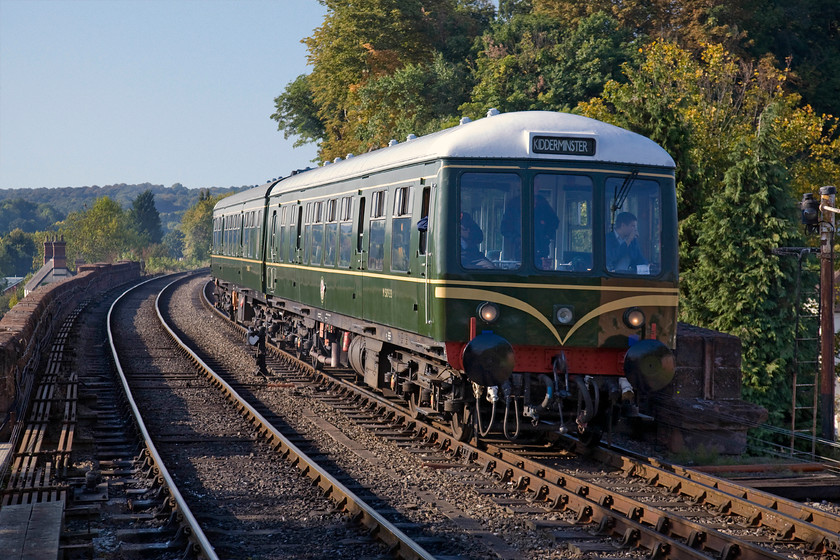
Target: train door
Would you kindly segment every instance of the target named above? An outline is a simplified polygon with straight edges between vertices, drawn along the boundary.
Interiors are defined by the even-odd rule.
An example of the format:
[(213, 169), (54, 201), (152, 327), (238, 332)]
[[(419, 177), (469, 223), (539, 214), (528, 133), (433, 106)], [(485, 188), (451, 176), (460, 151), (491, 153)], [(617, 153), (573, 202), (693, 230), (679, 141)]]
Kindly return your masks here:
[(291, 212), (289, 230), (290, 230), (289, 243), (289, 263), (292, 265), (289, 270), (289, 278), (290, 284), (289, 297), (296, 301), (300, 301), (300, 288), (299, 284), (301, 275), (300, 271), (303, 263), (304, 247), (304, 227), (303, 223), (304, 219), (304, 206), (300, 203), (289, 208)]
[(279, 208), (274, 208), (270, 210), (268, 221), (268, 234), (266, 238), (265, 260), (266, 266), (265, 276), (266, 280), (266, 294), (276, 294), (277, 285), (278, 268), (272, 264), (279, 262), (279, 238), (280, 226)]
[(354, 289), (352, 297), (352, 315), (355, 317), (363, 317), (363, 298), (364, 276), (367, 266), (367, 253), (368, 249), (367, 242), (367, 232), (369, 221), (367, 210), (367, 196), (359, 197), (354, 219), (354, 238), (352, 264), (351, 266), (355, 274), (352, 275), (354, 285)]
[(424, 282), (415, 285), (417, 289), (418, 318), (417, 333), (427, 334), (430, 332), (430, 326), (433, 322), (433, 288), (431, 281), (434, 275), (431, 243), (432, 239), (431, 232), (435, 230), (433, 222), (435, 213), (430, 211), (434, 203), (434, 190), (433, 186), (423, 186), (419, 200), (415, 205), (419, 205), (419, 213), (416, 210), (418, 238), (416, 256), (417, 254), (419, 273)]
[(362, 307), (365, 318), (378, 323), (391, 324), (393, 305), (393, 288), (385, 273), (386, 257), (386, 227), (388, 223), (387, 189), (372, 191), (369, 198), (367, 217), (366, 256), (366, 272), (363, 276), (363, 297)]

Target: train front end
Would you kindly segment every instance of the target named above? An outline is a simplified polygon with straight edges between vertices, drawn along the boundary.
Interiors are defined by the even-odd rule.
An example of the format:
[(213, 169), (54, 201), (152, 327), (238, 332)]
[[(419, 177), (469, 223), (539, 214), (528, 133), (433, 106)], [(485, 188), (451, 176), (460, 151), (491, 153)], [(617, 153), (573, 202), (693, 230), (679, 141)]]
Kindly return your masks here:
[(482, 434), (500, 430), (511, 440), (533, 431), (574, 432), (593, 442), (621, 416), (644, 417), (646, 398), (670, 383), (674, 372), (678, 293), (678, 257), (676, 201), (672, 160), (657, 145), (633, 133), (598, 123), (602, 127), (587, 134), (521, 130), (528, 140), (529, 157), (452, 161), (442, 171), (439, 230), (442, 242), (438, 261), (442, 273), (435, 287), (436, 313), (450, 366), (461, 373), (452, 388), (453, 429), (466, 437), (474, 427)]

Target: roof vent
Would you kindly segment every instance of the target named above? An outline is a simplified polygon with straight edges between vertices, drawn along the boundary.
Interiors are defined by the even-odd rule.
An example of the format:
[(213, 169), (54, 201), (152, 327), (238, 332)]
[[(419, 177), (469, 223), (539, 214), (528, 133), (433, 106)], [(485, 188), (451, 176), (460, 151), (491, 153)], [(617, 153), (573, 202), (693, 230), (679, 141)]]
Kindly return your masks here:
[(388, 145), (389, 147), (394, 146), (398, 144), (398, 141), (394, 139), (390, 140)]
[(495, 116), (500, 114), (500, 112), (499, 110), (495, 108), (492, 108), (487, 111), (486, 116), (489, 117)]
[(463, 125), (471, 122), (471, 119), (468, 117), (462, 117), (459, 122), (459, 125)]
[(411, 141), (416, 139), (417, 137), (416, 135), (412, 133), (407, 136), (406, 141)]

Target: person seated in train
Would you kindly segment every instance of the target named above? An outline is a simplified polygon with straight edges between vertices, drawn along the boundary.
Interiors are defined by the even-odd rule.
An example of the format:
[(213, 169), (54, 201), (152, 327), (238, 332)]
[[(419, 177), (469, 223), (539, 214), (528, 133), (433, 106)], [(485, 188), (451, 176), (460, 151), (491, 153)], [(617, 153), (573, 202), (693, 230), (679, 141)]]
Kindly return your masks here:
[(614, 224), (613, 231), (607, 232), (606, 239), (607, 270), (614, 272), (637, 273), (639, 265), (645, 266), (649, 264), (642, 253), (638, 241), (638, 222), (636, 216), (629, 212), (621, 212), (616, 216)]
[[(534, 257), (537, 267), (543, 269), (553, 269), (553, 264), (551, 260), (551, 244), (554, 240), (556, 231), (559, 225), (559, 219), (548, 201), (542, 195), (537, 195), (534, 199)], [(511, 199), (502, 218), (501, 230), (502, 234), (515, 250), (513, 257), (518, 260), (521, 246), (521, 221), (520, 198)]]
[(465, 268), (476, 269), (486, 269), (495, 268), (492, 262), (479, 250), (479, 246), (483, 241), (484, 237), (481, 228), (472, 218), (470, 214), (462, 211), (460, 223), (460, 233), (461, 263)]

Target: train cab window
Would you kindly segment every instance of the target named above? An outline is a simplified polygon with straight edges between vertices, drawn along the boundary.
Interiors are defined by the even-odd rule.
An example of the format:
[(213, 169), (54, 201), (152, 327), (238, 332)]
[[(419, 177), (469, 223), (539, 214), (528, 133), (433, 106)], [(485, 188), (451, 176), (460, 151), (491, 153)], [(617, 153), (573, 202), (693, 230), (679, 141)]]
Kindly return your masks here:
[(617, 274), (628, 275), (657, 275), (661, 270), (662, 223), (661, 191), (658, 183), (651, 180), (641, 180), (632, 175), (620, 178), (608, 178), (605, 185), (605, 207), (606, 224), (604, 252), (607, 271)]
[(369, 237), (368, 270), (382, 271), (384, 267), (385, 216), (385, 197), (386, 191), (378, 191), (371, 194), (371, 209), (369, 229)]
[(481, 173), (467, 172), (460, 177), (459, 242), (460, 263), (466, 269), (518, 269), (521, 265), (522, 227), (521, 222), (522, 205), (521, 180), (517, 174), (509, 173)]
[(323, 210), (323, 203), (319, 201), (312, 203), (310, 231), (311, 239), (311, 245), (310, 264), (321, 264), (323, 257), (324, 235)]
[(592, 270), (592, 196), (593, 184), (590, 176), (557, 174), (539, 174), (534, 177), (533, 190), (533, 210), (531, 214), (532, 228), (532, 244), (534, 263), (537, 268), (543, 270), (570, 271), (579, 272)]
[(410, 212), (412, 191), (410, 187), (399, 187), (395, 192), (394, 208), (392, 220), (391, 241), (391, 270), (404, 272), (409, 270), (410, 231), (410, 223), (411, 219)]
[(342, 198), (339, 213), (340, 224), (339, 225), (339, 241), (340, 245), (339, 254), (339, 266), (344, 267), (349, 267), (351, 263), (352, 253), (352, 199), (350, 196)]
[(326, 202), (325, 225), (326, 230), (325, 237), (325, 253), (324, 266), (335, 266), (338, 249), (338, 226), (337, 199), (331, 199)]

